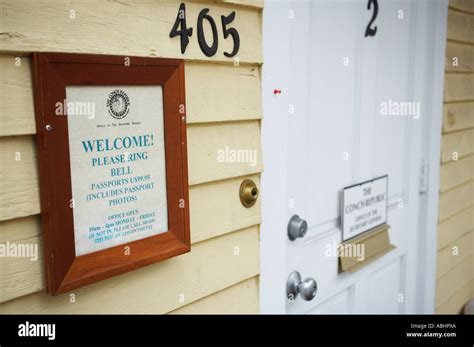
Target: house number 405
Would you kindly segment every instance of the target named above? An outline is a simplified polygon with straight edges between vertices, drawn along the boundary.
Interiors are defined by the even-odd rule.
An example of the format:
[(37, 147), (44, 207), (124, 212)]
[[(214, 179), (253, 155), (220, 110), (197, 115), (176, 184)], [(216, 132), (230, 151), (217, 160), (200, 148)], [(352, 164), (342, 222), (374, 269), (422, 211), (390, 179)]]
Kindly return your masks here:
[[(197, 30), (198, 42), (202, 52), (207, 56), (210, 57), (216, 54), (218, 46), (218, 37), (216, 24), (213, 18), (208, 13), (210, 9), (206, 8), (200, 11), (197, 21)], [(170, 38), (177, 36), (181, 36), (181, 52), (183, 55), (189, 42), (189, 38), (193, 33), (193, 28), (188, 28), (186, 24), (186, 8), (184, 3), (181, 3), (176, 20), (170, 32)], [(234, 28), (229, 28), (228, 26), (235, 18), (235, 10), (227, 16), (221, 16), (222, 29), (225, 38), (231, 35), (233, 39), (234, 45), (232, 52), (224, 52), (225, 57), (233, 57), (238, 53), (240, 46), (240, 39), (238, 31)], [(212, 44), (208, 45), (205, 36), (203, 26), (204, 18), (208, 21), (212, 30)]]

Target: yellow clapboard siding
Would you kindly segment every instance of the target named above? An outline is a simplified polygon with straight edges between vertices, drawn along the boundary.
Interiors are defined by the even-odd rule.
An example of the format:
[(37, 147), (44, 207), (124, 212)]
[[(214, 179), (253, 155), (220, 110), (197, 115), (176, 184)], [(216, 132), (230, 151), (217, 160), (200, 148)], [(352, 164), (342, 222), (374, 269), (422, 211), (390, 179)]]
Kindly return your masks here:
[(474, 281), (466, 284), (460, 288), (446, 301), (436, 306), (435, 311), (436, 314), (458, 314), (463, 308), (469, 299), (473, 297), (472, 293), (472, 289), (474, 285)]
[(444, 109), (443, 122), (443, 132), (446, 133), (453, 131), (457, 131), (466, 129), (474, 127), (474, 102), (464, 102), (462, 103), (454, 103), (444, 104), (443, 111)]
[(21, 296), (39, 291), (45, 287), (44, 278), (44, 263), (42, 241), (42, 237), (33, 237), (28, 239), (24, 239), (17, 241), (7, 241), (5, 244), (6, 247), (23, 247), (31, 250), (27, 257), (10, 257), (0, 258), (0, 261), (2, 269), (1, 273), (0, 296), (0, 308), (2, 302), (14, 299)]
[(474, 2), (471, 0), (449, 0), (449, 6), (456, 9), (473, 13), (474, 15)]
[(473, 229), (474, 223), (474, 204), (466, 209), (451, 217), (438, 224), (438, 249), (441, 249), (453, 242), (467, 232)]
[[(244, 65), (238, 66), (187, 62), (185, 66), (186, 84), (187, 118), (188, 123), (234, 120), (255, 119), (260, 119), (262, 114), (260, 87), (260, 75), (258, 66), (248, 66)], [(0, 136), (21, 135), (32, 134), (36, 133), (34, 116), (33, 93), (31, 75), (31, 63), (30, 58), (24, 57), (20, 59), (21, 66), (16, 66), (15, 56), (9, 55), (0, 55), (0, 101)]]
[[(226, 180), (190, 187), (190, 205), (191, 241), (195, 243), (240, 229), (246, 228), (260, 223), (261, 215), (259, 202), (251, 208), (244, 208), (240, 202), (238, 191), (243, 178), (238, 178)], [(35, 262), (22, 258), (0, 258), (2, 269), (2, 280), (0, 284), (0, 302), (6, 301), (38, 291), (44, 288), (42, 268), (42, 252), (40, 248), (39, 253), (40, 259)], [(41, 244), (41, 234), (40, 215), (0, 222), (0, 242), (18, 242), (30, 244)], [(245, 177), (253, 179), (259, 187), (259, 175)]]
[(209, 122), (232, 120), (260, 119), (262, 114), (259, 66), (241, 66), (210, 64), (186, 64), (186, 99), (188, 115), (188, 123)]
[(448, 162), (453, 160), (456, 154), (458, 159), (472, 154), (474, 153), (474, 129), (469, 129), (462, 131), (443, 135), (441, 141), (441, 155), (442, 163)]
[(34, 215), (23, 218), (21, 218), (5, 221), (0, 222), (0, 243), (3, 243), (7, 241), (17, 241), (25, 239), (28, 239), (39, 236), (41, 233), (41, 225), (40, 215)]
[[(35, 133), (33, 97), (31, 74), (31, 65), (29, 59), (21, 59), (16, 61), (14, 56), (8, 55), (0, 55), (0, 136), (8, 135), (29, 134)], [(17, 61), (20, 65), (16, 65)]]
[(467, 208), (474, 205), (474, 182), (470, 182), (441, 194), (439, 200), (439, 214), (438, 218), (440, 222)]
[(468, 232), (453, 242), (443, 249), (438, 252), (437, 259), (436, 277), (439, 278), (443, 276), (469, 256), (474, 253), (474, 228), (473, 231)]
[(462, 261), (443, 276), (437, 279), (436, 284), (436, 302), (435, 306), (439, 306), (448, 300), (453, 296), (456, 295), (456, 291), (471, 282), (474, 274), (474, 268), (471, 266), (474, 262), (474, 254), (471, 254)]
[[(174, 0), (132, 0), (110, 1), (84, 0), (72, 3), (59, 0), (38, 0), (34, 1), (22, 0), (0, 0), (0, 10), (2, 17), (0, 24), (0, 52), (20, 52), (24, 54), (34, 51), (70, 52), (146, 56), (157, 56), (161, 57), (232, 62), (234, 58), (227, 58), (222, 54), (233, 50), (233, 41), (231, 37), (224, 40), (220, 26), (220, 17), (229, 15), (232, 11), (236, 11), (235, 19), (232, 24), (238, 31), (242, 39), (238, 56), (240, 62), (262, 63), (261, 40), (261, 13), (260, 9), (222, 4), (211, 4), (199, 2), (186, 2), (186, 13), (187, 25), (194, 28), (194, 34), (190, 38), (185, 54), (181, 54), (179, 37), (170, 38), (169, 35), (178, 14), (178, 10), (181, 2)], [(218, 29), (218, 52), (212, 57), (206, 57), (200, 49), (197, 39), (197, 18), (200, 11), (205, 8), (210, 8), (209, 14), (215, 19)], [(209, 43), (212, 38), (211, 25), (204, 25), (204, 33)], [(75, 18), (70, 18), (70, 12), (74, 10)]]
[(263, 8), (264, 4), (264, 0), (219, 0), (222, 1), (224, 3), (246, 6), (258, 8)]
[[(260, 224), (261, 218), (260, 199), (258, 199), (256, 204), (250, 208), (246, 208), (241, 204), (239, 196), (239, 188), (244, 178), (237, 178), (204, 184), (191, 187), (190, 192), (190, 210), (191, 232), (191, 238), (193, 242), (198, 242), (225, 233), (253, 225)], [(251, 179), (260, 187), (260, 181), (258, 175), (244, 177)]]
[[(474, 277), (474, 269), (472, 265), (474, 258), (474, 196), (474, 182), (473, 178), (474, 164), (474, 59), (474, 15), (468, 13), (474, 4), (471, 0), (449, 0), (448, 26), (445, 67), (446, 72), (445, 76), (442, 138), (441, 142), (440, 193), (439, 201), (436, 270), (435, 309), (436, 313), (458, 313), (469, 298)], [(457, 58), (457, 66), (453, 64), (453, 58)]]
[(464, 42), (474, 43), (474, 35), (471, 34), (474, 32), (474, 16), (468, 14), (455, 11), (450, 9), (448, 12), (448, 18), (447, 39)]
[(171, 314), (255, 314), (259, 312), (259, 299), (258, 276), (252, 278), (225, 289), (210, 296), (204, 298), (171, 312)]
[(0, 243), (7, 245), (7, 242), (26, 245), (29, 247), (36, 247), (38, 259), (35, 261), (29, 260), (32, 258), (0, 258), (1, 271), (0, 272), (1, 277), (0, 286), (0, 303), (14, 298), (40, 290), (44, 287), (43, 260), (43, 252), (41, 248), (41, 239), (37, 237), (40, 235), (40, 215), (23, 218), (4, 222), (0, 222)]
[[(260, 130), (258, 121), (222, 123), (216, 124), (210, 123), (204, 126), (192, 125), (188, 126), (188, 148), (189, 178), (190, 184), (194, 184), (258, 173), (261, 172), (260, 149)], [(0, 167), (0, 191), (2, 198), (0, 202), (0, 220), (6, 220), (40, 213), (38, 175), (36, 145), (34, 136), (22, 136), (20, 137), (6, 137), (0, 138), (0, 162), (5, 164)], [(254, 166), (248, 163), (221, 163), (217, 162), (218, 151), (226, 146), (238, 149), (242, 148), (255, 150), (258, 155), (258, 163)], [(21, 156), (21, 160), (14, 160), (18, 152)]]
[[(168, 38), (181, 2), (176, 0), (124, 0), (120, 1), (88, 0), (69, 2), (58, 0), (0, 0), (0, 143), (0, 242), (39, 244), (39, 258), (35, 263), (26, 258), (1, 258), (0, 303), (0, 313), (92, 313), (96, 312), (139, 313), (169, 312), (183, 306), (189, 311), (195, 301), (195, 307), (214, 307), (232, 293), (246, 303), (234, 301), (234, 307), (245, 312), (258, 311), (258, 225), (260, 221), (260, 204), (245, 210), (238, 199), (238, 189), (243, 178), (251, 178), (259, 184), (260, 161), (260, 120), (262, 116), (260, 69), (262, 58), (261, 20), (263, 0), (186, 1), (187, 25), (195, 29), (185, 54), (180, 54), (180, 37)], [(70, 303), (68, 294), (52, 298), (43, 293), (44, 284), (38, 192), (38, 181), (34, 118), (30, 55), (34, 51), (47, 51), (175, 58), (185, 59), (188, 141), (192, 146), (188, 149), (190, 189), (190, 205), (192, 252), (187, 254), (73, 291), (77, 302)], [(198, 45), (196, 23), (198, 12), (204, 8), (210, 8), (209, 14), (216, 20), (219, 38), (218, 53), (211, 58), (205, 57)], [(214, 155), (223, 144), (240, 149), (256, 149), (259, 157), (255, 167), (244, 163), (217, 163)], [(232, 37), (223, 39), (220, 16), (236, 11), (236, 19), (228, 26), (237, 28), (241, 39), (240, 51), (235, 58), (227, 58), (222, 53), (233, 49)], [(207, 42), (211, 40), (210, 25), (205, 21), (204, 29)], [(15, 56), (21, 56), (21, 66), (15, 67)], [(198, 123), (207, 123), (197, 130), (192, 129)], [(230, 306), (218, 305), (224, 310), (232, 310)], [(15, 160), (17, 152), (21, 154), (21, 160)], [(76, 18), (69, 18), (72, 9)], [(237, 246), (241, 255), (234, 255)]]
[(441, 165), (440, 174), (440, 191), (444, 192), (455, 187), (468, 182), (474, 179), (474, 155), (470, 155), (456, 161), (452, 161)]
[[(203, 240), (257, 224), (261, 222), (261, 213), (259, 199), (253, 207), (249, 208), (244, 208), (241, 203), (238, 194), (240, 185), (244, 177), (230, 179), (190, 187), (190, 204), (191, 238), (193, 242), (199, 242)], [(0, 242), (13, 241), (39, 236), (41, 234), (40, 215), (34, 215), (26, 217), (0, 222)], [(245, 177), (254, 180), (259, 188), (260, 182), (258, 174)], [(35, 208), (39, 209), (39, 205)]]
[(24, 137), (10, 137), (0, 138), (0, 172), (0, 196), (2, 197), (0, 201), (0, 220), (11, 219), (40, 213), (39, 200), (39, 194), (38, 167), (35, 137), (31, 136)]
[[(54, 297), (40, 292), (0, 304), (0, 313), (161, 313), (165, 313), (228, 287), (232, 285), (257, 275), (259, 270), (258, 259), (258, 226), (238, 231), (193, 245), (190, 253), (155, 264), (75, 290), (75, 302), (71, 303), (69, 293)], [(239, 255), (235, 255), (236, 246), (239, 250)]]
[(233, 177), (257, 173), (262, 171), (262, 165), (260, 147), (260, 128), (259, 121), (248, 121), (244, 122), (235, 122), (203, 124), (195, 125), (188, 127), (188, 146), (189, 180), (190, 184), (195, 184)]
[(474, 72), (474, 45), (465, 44), (461, 44), (453, 42), (447, 42), (446, 49), (446, 53), (445, 70), (451, 72)]
[(445, 77), (444, 102), (461, 101), (470, 101), (474, 100), (474, 74), (460, 73), (461, 74), (453, 73), (446, 73)]

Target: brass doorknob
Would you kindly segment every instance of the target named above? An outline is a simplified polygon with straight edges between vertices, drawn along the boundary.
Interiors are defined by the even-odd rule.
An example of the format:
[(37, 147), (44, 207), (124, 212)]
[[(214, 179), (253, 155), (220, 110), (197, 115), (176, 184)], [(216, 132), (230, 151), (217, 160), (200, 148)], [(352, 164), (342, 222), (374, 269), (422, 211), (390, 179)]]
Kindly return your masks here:
[(246, 179), (241, 183), (239, 192), (240, 200), (243, 205), (244, 206), (248, 208), (253, 206), (256, 202), (258, 197), (259, 191), (254, 181), (253, 181), (249, 179)]

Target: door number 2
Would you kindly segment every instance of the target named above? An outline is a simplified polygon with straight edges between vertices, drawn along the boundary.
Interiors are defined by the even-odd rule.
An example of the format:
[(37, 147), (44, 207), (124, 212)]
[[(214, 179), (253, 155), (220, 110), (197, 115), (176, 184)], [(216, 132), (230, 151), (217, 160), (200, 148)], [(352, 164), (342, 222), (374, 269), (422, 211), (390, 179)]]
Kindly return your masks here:
[(376, 0), (368, 0), (368, 2), (367, 9), (370, 10), (373, 3), (373, 13), (371, 19), (366, 28), (365, 35), (365, 37), (370, 36), (375, 36), (375, 35), (377, 31), (377, 26), (373, 27), (374, 28), (371, 27), (376, 18), (378, 14), (378, 1)]
[[(210, 57), (216, 54), (218, 47), (218, 36), (216, 23), (213, 18), (208, 13), (210, 9), (206, 8), (200, 11), (197, 21), (197, 36), (199, 45), (201, 50), (206, 56)], [(175, 22), (170, 33), (170, 38), (177, 36), (181, 36), (181, 53), (184, 54), (190, 38), (193, 33), (193, 28), (187, 28), (186, 21), (186, 11), (185, 4), (181, 2)], [(232, 52), (224, 52), (225, 57), (233, 57), (238, 53), (240, 46), (240, 39), (238, 31), (234, 28), (230, 28), (227, 26), (235, 20), (235, 10), (227, 16), (221, 16), (221, 21), (224, 38), (226, 38), (230, 35), (232, 37), (234, 44)], [(212, 43), (210, 46), (206, 39), (203, 28), (204, 20), (208, 21), (212, 30)], [(177, 29), (181, 26), (180, 30)]]

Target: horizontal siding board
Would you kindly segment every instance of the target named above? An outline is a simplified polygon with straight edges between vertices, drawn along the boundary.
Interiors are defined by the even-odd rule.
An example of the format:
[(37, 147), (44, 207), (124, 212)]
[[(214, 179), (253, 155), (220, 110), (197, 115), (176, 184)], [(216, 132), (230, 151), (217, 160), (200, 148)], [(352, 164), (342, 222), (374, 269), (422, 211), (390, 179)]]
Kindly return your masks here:
[(38, 166), (35, 137), (31, 136), (26, 136), (22, 137), (8, 137), (0, 138), (0, 172), (0, 221), (3, 220), (32, 215), (40, 213), (39, 200)]
[(258, 276), (256, 276), (218, 292), (185, 306), (171, 312), (169, 314), (255, 314), (259, 312), (259, 299)]
[(444, 104), (443, 111), (443, 132), (446, 133), (463, 130), (470, 128), (474, 128), (474, 101), (470, 102), (454, 103)]
[[(261, 223), (261, 218), (260, 199), (258, 199), (255, 205), (250, 208), (246, 208), (241, 204), (239, 196), (239, 189), (243, 178), (237, 178), (204, 184), (191, 187), (190, 192), (190, 210), (191, 232), (191, 238), (194, 243), (232, 231)], [(260, 180), (258, 175), (244, 177), (251, 179), (260, 187)]]
[(443, 221), (438, 225), (438, 249), (442, 249), (466, 233), (474, 228), (474, 204), (458, 213)]
[(472, 0), (449, 0), (447, 43), (446, 47), (444, 99), (443, 118), (443, 133), (441, 147), (440, 187), (438, 236), (436, 266), (436, 286), (435, 313), (458, 314), (470, 296), (474, 275), (472, 264), (474, 260), (474, 164), (474, 47), (474, 15), (469, 13), (474, 7)]
[[(248, 121), (244, 122), (214, 123), (195, 125), (188, 127), (188, 149), (189, 181), (190, 185), (233, 177), (248, 175), (261, 172), (262, 168), (260, 137), (260, 128), (259, 121)], [(237, 155), (237, 151), (244, 151), (240, 158)], [(249, 160), (255, 158), (255, 161)]]
[(21, 296), (41, 290), (45, 287), (44, 281), (43, 260), (42, 240), (40, 236), (41, 232), (40, 216), (38, 215), (0, 222), (0, 243), (5, 245), (14, 244), (18, 244), (25, 245), (36, 248), (38, 259), (8, 257), (0, 258), (0, 274), (1, 278), (0, 285), (0, 303)]
[(459, 314), (469, 299), (473, 297), (472, 290), (473, 285), (474, 287), (474, 281), (470, 282), (472, 283), (468, 283), (463, 286), (455, 291), (452, 297), (448, 298), (445, 302), (437, 304), (435, 310), (436, 314)]
[[(180, 1), (168, 0), (133, 0), (107, 1), (85, 0), (72, 3), (59, 0), (37, 0), (33, 1), (23, 0), (0, 0), (0, 12), (2, 16), (0, 23), (0, 51), (28, 53), (38, 51), (89, 53), (140, 56), (157, 56), (171, 58), (233, 62), (233, 58), (227, 58), (222, 54), (233, 50), (233, 41), (231, 37), (224, 39), (219, 31), (218, 52), (212, 57), (206, 57), (200, 49), (197, 41), (196, 24), (199, 12), (204, 8), (210, 8), (209, 14), (220, 24), (220, 15), (229, 15), (232, 11), (236, 11), (236, 17), (231, 26), (237, 28), (242, 39), (238, 56), (240, 62), (262, 63), (261, 40), (261, 11), (254, 8), (215, 3), (211, 5), (198, 2), (186, 2), (187, 25), (194, 28), (195, 33), (190, 39), (185, 54), (181, 54), (179, 37), (170, 38), (169, 34), (177, 17)], [(205, 37), (212, 37), (210, 26), (204, 26)], [(75, 10), (75, 19), (70, 18), (70, 10)]]
[(0, 55), (0, 136), (8, 135), (29, 134), (35, 133), (34, 113), (31, 68), (30, 60), (26, 58), (19, 61), (20, 65), (16, 65), (15, 57), (10, 55)]
[(186, 96), (188, 119), (188, 123), (209, 122), (232, 120), (261, 119), (262, 115), (260, 80), (259, 68), (256, 66), (241, 66), (210, 64), (192, 64), (186, 64)]
[(450, 7), (458, 10), (470, 12), (470, 13), (474, 14), (474, 1), (470, 0), (449, 0), (449, 5)]
[[(256, 226), (215, 238), (193, 245), (191, 252), (156, 264), (150, 265), (134, 271), (75, 290), (75, 303), (70, 303), (68, 293), (56, 297), (50, 296), (41, 291), (36, 293), (0, 304), (0, 314), (11, 313), (166, 313), (228, 287), (234, 284), (256, 276), (259, 272), (258, 255), (258, 227)], [(234, 247), (239, 247), (239, 255), (235, 255)]]
[(469, 155), (474, 154), (474, 129), (468, 129), (463, 131), (443, 135), (441, 141), (441, 155), (442, 163), (452, 161), (455, 156), (454, 154), (456, 153), (458, 159)]
[(471, 34), (474, 32), (474, 16), (470, 14), (454, 11), (450, 9), (448, 12), (448, 25), (447, 36), (448, 40), (452, 40), (470, 43), (474, 43), (474, 35)]
[(457, 266), (461, 262), (466, 259), (474, 253), (474, 225), (473, 230), (464, 234), (458, 239), (453, 242), (443, 249), (438, 252), (437, 258), (437, 262), (436, 275), (438, 279), (450, 271)]
[(41, 226), (40, 215), (35, 215), (21, 218), (5, 221), (0, 222), (0, 244), (8, 241), (19, 241), (24, 239), (28, 239), (39, 236), (41, 233)]
[(264, 0), (219, 0), (222, 1), (224, 3), (238, 5), (253, 7), (261, 9), (264, 7)]
[[(7, 247), (26, 247), (35, 249), (36, 254), (32, 254), (28, 257), (10, 257), (0, 258), (2, 269), (0, 273), (2, 280), (0, 286), (0, 303), (11, 300), (23, 295), (36, 292), (45, 288), (44, 264), (42, 244), (42, 239), (39, 237), (33, 237), (29, 239), (23, 239), (19, 241), (8, 241)], [(36, 257), (31, 257), (31, 255), (36, 255)]]
[(469, 155), (458, 160), (449, 162), (441, 165), (440, 174), (440, 190), (442, 193), (457, 186), (467, 183), (472, 180), (474, 180), (474, 155)]
[(449, 72), (474, 72), (474, 45), (462, 44), (457, 43), (453, 42), (447, 42), (446, 49), (446, 53), (445, 70)]
[(442, 221), (474, 205), (474, 183), (470, 182), (441, 194), (439, 200), (439, 221)]
[(474, 268), (471, 266), (474, 262), (474, 254), (471, 254), (453, 268), (443, 276), (437, 279), (436, 286), (436, 305), (437, 307), (447, 301), (456, 294), (456, 291), (464, 286), (469, 284), (472, 281)]
[(445, 76), (444, 100), (445, 102), (474, 101), (474, 74), (470, 73), (447, 73)]
[[(188, 146), (189, 180), (191, 185), (212, 181), (253, 174), (261, 172), (260, 145), (260, 130), (258, 121), (249, 121), (251, 122), (211, 123), (204, 126), (188, 125)], [(39, 196), (39, 185), (37, 156), (34, 136), (23, 136), (19, 137), (6, 137), (0, 138), (0, 162), (6, 163), (0, 167), (0, 190), (2, 198), (0, 202), (0, 220), (6, 220), (40, 213)], [(258, 155), (258, 160), (255, 166), (250, 163), (242, 163), (238, 162), (222, 163), (217, 161), (218, 151), (228, 146), (232, 149), (248, 149), (255, 150)], [(21, 154), (21, 160), (14, 160), (17, 153)]]
[[(236, 120), (260, 119), (262, 115), (259, 68), (255, 66), (239, 65), (241, 66), (201, 63), (186, 62), (185, 66), (187, 113), (187, 123), (193, 123)], [(0, 55), (0, 101), (0, 136), (21, 135), (33, 134), (36, 132), (34, 115), (33, 94), (31, 75), (31, 58), (21, 58), (20, 66), (15, 65), (15, 57), (11, 55)]]
[[(261, 212), (259, 199), (252, 208), (244, 208), (240, 201), (238, 191), (243, 178), (238, 177), (233, 179), (224, 180), (190, 187), (190, 206), (191, 238), (193, 242), (198, 242), (233, 231), (261, 223)], [(29, 238), (41, 235), (40, 215), (27, 216), (27, 217), (8, 220), (0, 222), (0, 242), (15, 241)], [(244, 177), (254, 180), (259, 188), (260, 180), (258, 175)], [(39, 209), (39, 205), (35, 208)]]

